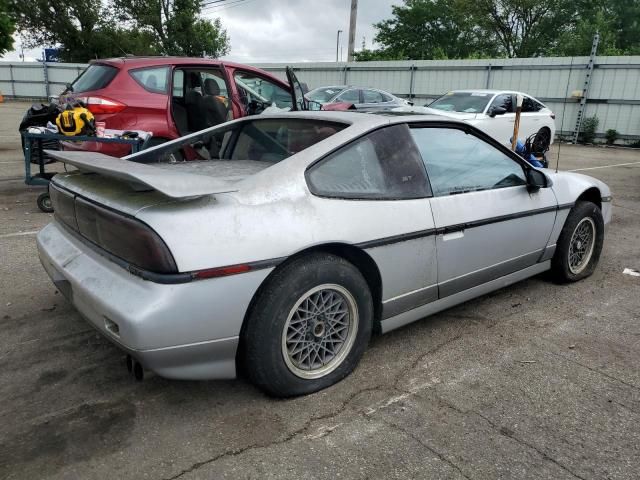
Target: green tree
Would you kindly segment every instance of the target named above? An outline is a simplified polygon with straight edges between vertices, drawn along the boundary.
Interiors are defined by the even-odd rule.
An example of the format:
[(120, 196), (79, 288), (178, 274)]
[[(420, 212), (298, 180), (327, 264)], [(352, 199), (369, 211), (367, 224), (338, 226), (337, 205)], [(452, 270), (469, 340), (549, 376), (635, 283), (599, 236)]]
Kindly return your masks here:
[(404, 4), (392, 7), (392, 18), (385, 20), (374, 25), (377, 30), (375, 41), (381, 45), (380, 50), (362, 52), (356, 57), (360, 60), (374, 56), (385, 59), (432, 59), (465, 58), (472, 56), (488, 56), (496, 53), (493, 45), (484, 38), (481, 31), (470, 22), (465, 12), (457, 8), (456, 0), (404, 0)]
[(557, 55), (589, 55), (594, 35), (597, 31), (600, 35), (598, 55), (635, 55), (640, 54), (640, 0), (581, 0), (576, 6), (580, 14), (576, 21), (561, 37), (553, 53)]
[(15, 25), (14, 16), (8, 0), (0, 0), (0, 55), (2, 55), (13, 48), (13, 34), (15, 30)]
[(550, 53), (557, 45), (562, 34), (570, 29), (577, 17), (577, 10), (574, 0), (456, 0), (456, 5), (461, 12), (465, 12), (465, 16), (480, 29), (485, 37), (491, 39), (499, 45), (499, 53), (507, 57), (533, 57)]
[(17, 25), (25, 39), (25, 46), (32, 48), (44, 45), (59, 45), (61, 49), (61, 60), (71, 62), (86, 62), (91, 59), (120, 56), (126, 53), (137, 54), (149, 54), (158, 53), (153, 37), (147, 33), (134, 30), (119, 26), (110, 5), (92, 0), (33, 0), (27, 1), (16, 0), (13, 7), (15, 12)]
[(122, 19), (131, 22), (135, 27), (152, 35), (163, 54), (171, 55), (204, 56), (216, 58), (228, 53), (230, 49), (229, 38), (219, 19), (211, 21), (197, 17), (200, 12), (200, 0), (116, 0), (116, 5)]

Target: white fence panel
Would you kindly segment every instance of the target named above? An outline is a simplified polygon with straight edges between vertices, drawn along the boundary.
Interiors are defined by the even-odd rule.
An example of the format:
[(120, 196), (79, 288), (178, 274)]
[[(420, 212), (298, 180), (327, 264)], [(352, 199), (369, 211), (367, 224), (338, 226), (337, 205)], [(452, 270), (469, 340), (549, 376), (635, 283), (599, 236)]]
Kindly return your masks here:
[[(450, 90), (470, 88), (486, 88), (524, 91), (540, 99), (555, 112), (557, 129), (569, 134), (574, 130), (578, 106), (578, 98), (572, 96), (572, 92), (583, 90), (589, 57), (556, 57), (550, 58), (411, 61), (336, 63), (301, 63), (291, 64), (300, 80), (310, 88), (326, 85), (356, 85), (380, 88), (402, 97), (411, 98), (416, 105), (422, 105)], [(640, 56), (597, 57), (587, 101), (585, 117), (596, 115), (600, 121), (597, 133), (601, 136), (609, 129), (616, 129), (623, 138), (640, 139)], [(66, 83), (72, 82), (87, 65), (73, 64), (31, 62), (0, 62), (0, 91), (8, 98), (43, 98), (61, 93)], [(256, 65), (284, 80), (286, 64), (257, 64)]]

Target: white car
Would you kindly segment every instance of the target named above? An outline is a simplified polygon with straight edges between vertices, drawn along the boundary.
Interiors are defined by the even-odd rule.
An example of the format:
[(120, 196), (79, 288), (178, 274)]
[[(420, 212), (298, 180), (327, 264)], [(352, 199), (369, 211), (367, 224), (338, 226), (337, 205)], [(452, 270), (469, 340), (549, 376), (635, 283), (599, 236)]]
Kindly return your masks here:
[(524, 97), (518, 138), (524, 140), (533, 135), (538, 134), (537, 141), (547, 147), (552, 143), (556, 131), (555, 122), (555, 114), (541, 102), (526, 93), (503, 90), (457, 90), (451, 91), (424, 107), (403, 107), (395, 110), (429, 114), (437, 114), (464, 121), (480, 129), (504, 145), (509, 145), (513, 134), (515, 118), (516, 97), (519, 93)]

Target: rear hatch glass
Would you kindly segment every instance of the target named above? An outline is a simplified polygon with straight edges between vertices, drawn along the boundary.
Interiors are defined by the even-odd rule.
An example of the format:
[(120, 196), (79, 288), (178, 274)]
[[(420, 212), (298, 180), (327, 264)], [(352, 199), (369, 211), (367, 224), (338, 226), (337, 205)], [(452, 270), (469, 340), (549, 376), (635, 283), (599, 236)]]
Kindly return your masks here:
[(81, 74), (72, 84), (71, 93), (79, 93), (96, 90), (103, 89), (111, 82), (118, 72), (118, 68), (109, 65), (99, 64), (92, 64), (85, 70)]

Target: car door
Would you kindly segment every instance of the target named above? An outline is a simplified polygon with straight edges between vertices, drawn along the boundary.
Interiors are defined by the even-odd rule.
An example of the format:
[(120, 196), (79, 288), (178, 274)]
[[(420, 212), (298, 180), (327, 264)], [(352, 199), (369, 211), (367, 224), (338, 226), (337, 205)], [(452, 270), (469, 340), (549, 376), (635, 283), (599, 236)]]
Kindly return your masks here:
[[(510, 146), (510, 139), (513, 135), (513, 131), (515, 119), (515, 101), (511, 93), (500, 93), (490, 102), (487, 108), (483, 119), (474, 125), (505, 146)], [(505, 109), (505, 113), (501, 114), (496, 114), (492, 113), (495, 108), (501, 108)]]
[(355, 105), (357, 109), (362, 102), (361, 98), (362, 96), (360, 90), (355, 88), (349, 88), (339, 94), (334, 101), (334, 103), (340, 102), (349, 103)]
[(431, 206), (437, 231), (436, 240), (438, 272), (439, 298), (446, 297), (535, 264), (540, 259), (547, 244), (555, 219), (558, 204), (551, 188), (543, 188), (533, 191), (528, 190), (523, 164), (512, 154), (468, 127), (445, 128), (441, 127), (413, 126), (411, 132), (425, 163), (433, 195)]
[(313, 165), (306, 171), (306, 180), (312, 194), (313, 210), (319, 231), (329, 232), (336, 243), (350, 243), (365, 251), (376, 262), (382, 281), (382, 318), (390, 318), (437, 299), (437, 277), (434, 226), (429, 202), (430, 192), (423, 163), (406, 124), (399, 124), (378, 129), (354, 140)]
[(384, 101), (383, 95), (379, 91), (372, 89), (362, 89), (362, 103), (356, 106), (358, 109), (377, 110), (386, 108)]

